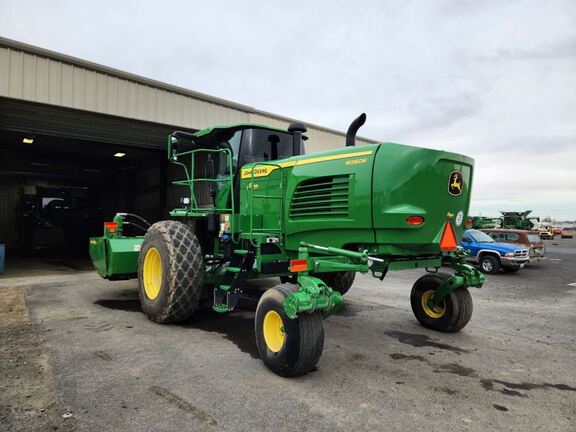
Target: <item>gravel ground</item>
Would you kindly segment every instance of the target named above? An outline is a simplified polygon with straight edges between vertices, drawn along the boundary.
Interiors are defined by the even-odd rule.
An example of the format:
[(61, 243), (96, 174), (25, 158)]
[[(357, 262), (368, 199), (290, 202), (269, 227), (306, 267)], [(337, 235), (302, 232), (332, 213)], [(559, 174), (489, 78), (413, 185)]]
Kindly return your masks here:
[[(576, 431), (576, 240), (547, 241), (548, 259), (514, 274), (489, 275), (483, 289), (471, 289), (475, 307), (471, 323), (458, 334), (442, 334), (419, 327), (408, 305), (411, 285), (422, 273), (418, 271), (391, 272), (383, 282), (360, 275), (346, 298), (346, 309), (325, 321), (326, 342), (316, 371), (296, 379), (284, 379), (270, 373), (258, 359), (253, 334), (253, 305), (226, 316), (204, 311), (185, 325), (163, 326), (152, 323), (140, 312), (135, 281), (106, 282), (92, 272), (65, 272), (22, 278), (0, 278), (0, 430), (31, 430), (214, 431), (427, 430), (519, 430)], [(275, 280), (259, 281), (263, 287), (275, 284)]]

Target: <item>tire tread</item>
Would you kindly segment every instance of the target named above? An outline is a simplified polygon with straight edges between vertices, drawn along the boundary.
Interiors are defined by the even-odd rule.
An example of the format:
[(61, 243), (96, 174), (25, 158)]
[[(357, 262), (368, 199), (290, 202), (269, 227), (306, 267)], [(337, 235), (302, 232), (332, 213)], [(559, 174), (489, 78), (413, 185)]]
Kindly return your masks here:
[(157, 231), (163, 238), (168, 251), (168, 259), (170, 263), (170, 274), (168, 299), (160, 314), (148, 318), (159, 323), (175, 323), (184, 321), (190, 318), (197, 308), (199, 304), (203, 286), (203, 274), (204, 270), (203, 255), (200, 244), (195, 234), (184, 224), (177, 221), (168, 220), (155, 223), (149, 229), (145, 237)]

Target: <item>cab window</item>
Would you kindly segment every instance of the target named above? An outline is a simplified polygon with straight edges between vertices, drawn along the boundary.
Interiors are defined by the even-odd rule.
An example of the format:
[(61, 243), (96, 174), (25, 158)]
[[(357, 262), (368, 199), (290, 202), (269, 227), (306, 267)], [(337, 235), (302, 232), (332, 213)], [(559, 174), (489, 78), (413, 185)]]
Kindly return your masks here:
[(506, 240), (511, 242), (515, 242), (519, 240), (519, 235), (515, 233), (507, 233), (506, 236)]
[(293, 156), (293, 138), (291, 134), (278, 131), (274, 131), (263, 129), (245, 129), (243, 135), (242, 144), (240, 150), (240, 155), (239, 166), (249, 163), (256, 162), (265, 162), (283, 159)]

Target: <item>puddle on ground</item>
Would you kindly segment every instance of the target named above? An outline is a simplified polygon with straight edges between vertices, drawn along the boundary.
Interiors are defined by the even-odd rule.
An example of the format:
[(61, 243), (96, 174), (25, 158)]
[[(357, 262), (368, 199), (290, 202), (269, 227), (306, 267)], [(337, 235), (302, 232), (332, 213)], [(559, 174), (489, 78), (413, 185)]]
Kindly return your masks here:
[(388, 331), (384, 333), (389, 336), (398, 340), (399, 342), (416, 347), (432, 347), (444, 350), (455, 352), (459, 354), (462, 353), (469, 353), (468, 350), (447, 344), (437, 342), (433, 340), (428, 336), (423, 334), (418, 334), (406, 333), (398, 331)]
[(417, 355), (409, 355), (398, 353), (393, 353), (389, 356), (394, 360), (414, 360), (422, 362), (429, 362), (428, 359), (424, 358), (423, 356)]
[(493, 404), (493, 407), (498, 410), (501, 411), (507, 411), (510, 410), (506, 407), (501, 405), (495, 404)]
[(471, 368), (465, 367), (459, 364), (455, 363), (449, 363), (445, 364), (440, 364), (438, 370), (433, 371), (436, 373), (447, 373), (465, 377), (478, 378), (478, 376), (475, 370)]
[(481, 384), (484, 389), (488, 391), (497, 391), (505, 395), (525, 398), (529, 396), (516, 390), (521, 390), (528, 391), (536, 389), (546, 389), (550, 388), (562, 391), (569, 391), (576, 392), (576, 388), (566, 384), (538, 383), (526, 383), (528, 382), (519, 383), (509, 382), (501, 380), (491, 379), (482, 379)]
[(475, 370), (471, 368), (466, 367), (456, 363), (451, 363), (437, 364), (433, 363), (428, 359), (422, 356), (418, 355), (410, 355), (399, 353), (393, 353), (389, 356), (394, 360), (412, 360), (424, 363), (427, 363), (438, 368), (433, 371), (436, 373), (447, 373), (465, 377), (478, 378), (478, 376)]

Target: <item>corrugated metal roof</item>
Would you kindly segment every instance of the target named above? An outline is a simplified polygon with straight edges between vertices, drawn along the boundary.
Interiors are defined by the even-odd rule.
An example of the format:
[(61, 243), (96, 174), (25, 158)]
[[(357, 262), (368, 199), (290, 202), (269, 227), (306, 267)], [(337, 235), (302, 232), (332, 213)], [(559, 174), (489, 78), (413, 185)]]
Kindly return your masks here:
[[(188, 97), (229, 108), (259, 117), (265, 117), (284, 122), (301, 122), (303, 121), (291, 118), (256, 109), (256, 108), (205, 94), (126, 72), (124, 71), (46, 49), (24, 43), (6, 38), (0, 36), (0, 47), (4, 47), (11, 50), (20, 51), (33, 54), (39, 57), (55, 60), (62, 63), (122, 79), (131, 82)], [(318, 125), (304, 122), (310, 128), (320, 131), (345, 137), (345, 133), (333, 129)], [(362, 137), (358, 137), (359, 140), (368, 143), (376, 143), (377, 141)]]

